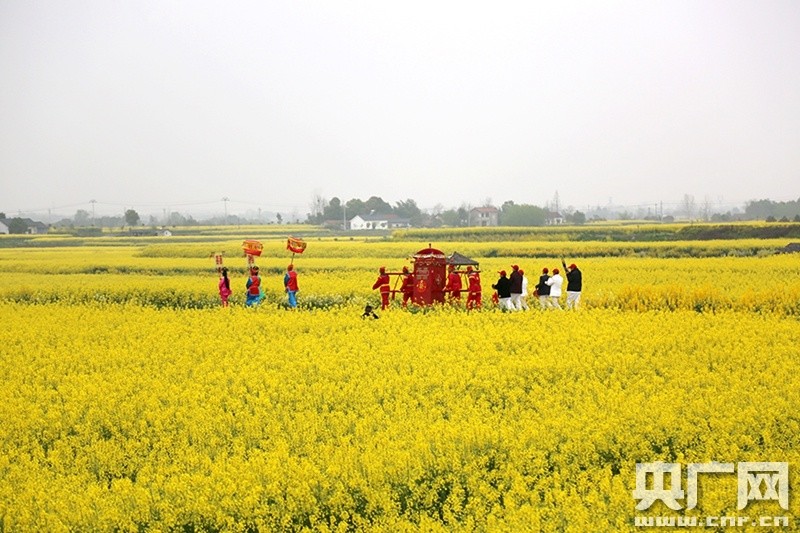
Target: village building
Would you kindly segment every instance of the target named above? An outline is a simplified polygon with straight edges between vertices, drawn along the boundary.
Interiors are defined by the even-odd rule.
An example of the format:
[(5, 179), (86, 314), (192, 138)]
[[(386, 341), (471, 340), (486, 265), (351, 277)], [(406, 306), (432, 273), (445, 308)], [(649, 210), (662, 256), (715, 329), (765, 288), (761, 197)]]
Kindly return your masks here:
[(546, 225), (562, 225), (566, 223), (564, 216), (558, 212), (548, 211), (546, 217), (545, 221)]
[(491, 206), (475, 207), (469, 211), (468, 226), (475, 226), (484, 227), (493, 226), (499, 226), (499, 210), (495, 207)]
[(349, 220), (349, 229), (357, 231), (370, 230), (388, 230), (406, 228), (411, 228), (410, 219), (399, 217), (393, 214), (372, 214), (368, 215), (357, 215)]
[[(6, 218), (4, 219), (0, 219), (0, 234), (10, 234), (13, 228), (16, 227), (19, 231), (19, 228), (24, 227), (24, 234), (46, 234), (49, 230), (49, 226), (41, 222), (33, 220), (29, 218), (16, 218), (12, 219)], [(16, 234), (21, 232), (16, 230)]]

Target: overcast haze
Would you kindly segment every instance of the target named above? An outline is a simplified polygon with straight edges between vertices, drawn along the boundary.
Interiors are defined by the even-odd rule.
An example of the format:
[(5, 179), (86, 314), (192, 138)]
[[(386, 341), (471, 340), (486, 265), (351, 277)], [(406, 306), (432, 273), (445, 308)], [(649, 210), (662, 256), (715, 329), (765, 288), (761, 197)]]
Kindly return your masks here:
[(753, 199), (791, 200), (800, 197), (800, 1), (491, 2), (381, 1), (144, 2), (0, 0), (0, 211), (59, 212), (69, 216), (95, 198), (98, 212), (133, 207), (141, 212), (222, 210), (222, 197), (229, 197), (231, 212), (255, 209), (307, 212), (313, 196), (366, 199), (374, 195), (392, 203), (412, 197), (423, 208), (510, 200), (543, 206), (558, 191), (562, 206), (629, 205), (679, 202), (685, 193), (728, 206)]

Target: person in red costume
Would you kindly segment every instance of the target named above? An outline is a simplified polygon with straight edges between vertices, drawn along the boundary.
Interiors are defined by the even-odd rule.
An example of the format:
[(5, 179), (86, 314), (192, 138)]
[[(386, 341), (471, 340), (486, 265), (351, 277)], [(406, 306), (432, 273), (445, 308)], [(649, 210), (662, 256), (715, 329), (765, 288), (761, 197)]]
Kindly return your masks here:
[(250, 270), (250, 276), (245, 284), (247, 289), (245, 306), (257, 306), (263, 298), (260, 286), (261, 279), (259, 273), (259, 266), (253, 265)]
[(287, 293), (289, 306), (293, 309), (297, 307), (297, 299), (296, 295), (299, 289), (298, 284), (297, 272), (294, 269), (293, 264), (289, 264), (284, 279), (285, 292)]
[(386, 271), (385, 267), (380, 267), (379, 271), (379, 275), (376, 281), (373, 285), (372, 290), (379, 289), (381, 297), (382, 309), (383, 311), (389, 307), (390, 282), (390, 278)]
[(460, 273), (456, 271), (454, 265), (450, 265), (448, 269), (449, 271), (448, 280), (446, 286), (446, 290), (450, 290), (450, 300), (460, 300), (462, 285)]
[(481, 308), (481, 284), (479, 272), (473, 270), (472, 266), (467, 266), (468, 294), (466, 305), (467, 309)]
[(414, 283), (414, 279), (407, 266), (404, 266), (402, 270), (402, 277), (401, 292), (403, 296), (402, 306), (405, 308), (407, 305), (408, 301), (412, 299), (413, 295)]

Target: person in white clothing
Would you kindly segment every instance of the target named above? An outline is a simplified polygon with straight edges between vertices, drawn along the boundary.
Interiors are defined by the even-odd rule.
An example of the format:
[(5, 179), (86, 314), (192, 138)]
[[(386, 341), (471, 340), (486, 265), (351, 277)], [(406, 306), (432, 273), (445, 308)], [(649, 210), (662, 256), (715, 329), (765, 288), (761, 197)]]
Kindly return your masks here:
[(559, 301), (562, 292), (563, 278), (559, 273), (559, 269), (555, 268), (552, 272), (553, 275), (545, 282), (550, 288), (549, 302), (551, 307), (561, 309)]
[(519, 299), (519, 310), (529, 310), (529, 307), (527, 303), (528, 291), (528, 279), (525, 275), (524, 270), (520, 269), (519, 271), (522, 276), (522, 292)]

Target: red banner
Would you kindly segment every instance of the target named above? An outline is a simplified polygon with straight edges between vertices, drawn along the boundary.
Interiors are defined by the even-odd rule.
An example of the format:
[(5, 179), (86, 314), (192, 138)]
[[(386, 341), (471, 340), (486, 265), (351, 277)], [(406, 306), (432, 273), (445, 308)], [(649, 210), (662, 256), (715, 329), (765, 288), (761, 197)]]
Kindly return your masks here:
[(287, 250), (292, 252), (301, 254), (306, 249), (307, 243), (301, 239), (292, 237), (289, 237), (287, 241)]
[(260, 256), (262, 252), (263, 248), (262, 243), (256, 240), (245, 240), (242, 245), (245, 254), (249, 256)]

